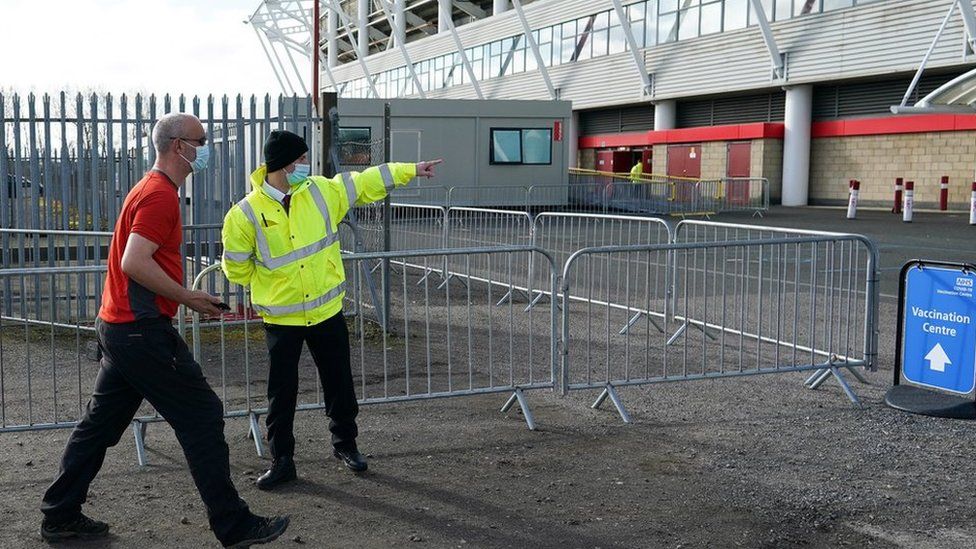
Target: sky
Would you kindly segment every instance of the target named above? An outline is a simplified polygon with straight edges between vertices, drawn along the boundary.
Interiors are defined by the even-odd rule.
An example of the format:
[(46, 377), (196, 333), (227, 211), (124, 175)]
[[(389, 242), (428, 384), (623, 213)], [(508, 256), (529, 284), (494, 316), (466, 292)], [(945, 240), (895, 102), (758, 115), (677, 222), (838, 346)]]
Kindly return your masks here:
[(0, 0), (0, 91), (51, 93), (63, 90), (89, 92), (178, 94), (195, 95), (278, 94), (282, 91), (253, 28), (243, 23), (259, 6), (260, 0)]

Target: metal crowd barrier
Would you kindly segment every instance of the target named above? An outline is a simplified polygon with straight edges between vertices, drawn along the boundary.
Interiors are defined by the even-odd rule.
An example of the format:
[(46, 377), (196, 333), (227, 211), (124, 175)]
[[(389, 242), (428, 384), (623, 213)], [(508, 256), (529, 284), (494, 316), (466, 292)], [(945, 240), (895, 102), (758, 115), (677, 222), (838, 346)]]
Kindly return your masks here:
[[(611, 213), (688, 216), (735, 212), (748, 212), (760, 216), (769, 209), (769, 184), (765, 178), (727, 178), (711, 180), (688, 179), (679, 177), (645, 176), (635, 180), (624, 174), (572, 172), (569, 185), (488, 186), (421, 187), (415, 190), (408, 186), (394, 191), (392, 196), (399, 206), (416, 205), (524, 210), (528, 212), (541, 211), (565, 211), (581, 213)], [(359, 208), (365, 212), (379, 207), (371, 205)], [(382, 214), (360, 214), (364, 217)]]
[[(694, 220), (683, 220), (674, 227), (674, 243), (705, 242), (735, 240), (764, 240), (780, 238), (794, 238), (817, 237), (834, 238), (844, 236), (853, 236), (846, 233), (777, 227)], [(855, 280), (867, 279), (873, 276), (872, 269), (878, 269), (877, 261), (871, 262), (870, 257), (854, 254), (846, 262), (844, 275)], [(831, 377), (829, 371), (822, 369), (813, 373), (805, 382), (810, 389), (816, 389)], [(865, 381), (856, 368), (848, 368), (848, 371), (860, 381)], [(857, 296), (864, 301), (868, 300), (866, 287), (863, 293)]]
[(769, 182), (763, 178), (737, 178), (701, 179), (645, 174), (636, 177), (628, 174), (572, 169), (570, 173), (570, 204), (585, 211), (624, 212), (639, 214), (672, 215), (680, 216), (713, 214), (739, 211), (750, 212), (760, 215), (769, 209)]
[[(562, 283), (562, 362), (561, 383), (563, 390), (602, 389), (594, 408), (609, 397), (626, 423), (630, 419), (615, 389), (620, 386), (810, 370), (816, 385), (833, 376), (857, 406), (860, 402), (841, 374), (841, 368), (856, 374), (854, 367), (874, 368), (877, 352), (877, 250), (869, 240), (857, 234), (684, 243), (661, 245), (589, 247), (575, 252), (565, 264)], [(627, 283), (616, 290), (576, 282), (582, 273), (602, 273), (606, 278), (623, 269)], [(650, 315), (622, 333), (612, 329), (642, 310), (663, 310), (663, 330), (652, 324)], [(636, 282), (635, 274), (651, 268), (660, 274), (645, 285)]]
[[(506, 409), (518, 401), (531, 428), (534, 424), (522, 390), (553, 387), (560, 378), (563, 391), (598, 388), (627, 416), (614, 387), (657, 382), (811, 370), (807, 384), (813, 389), (834, 376), (854, 403), (858, 399), (839, 373), (844, 370), (860, 378), (858, 368), (873, 368), (877, 350), (877, 252), (868, 239), (855, 235), (700, 221), (681, 221), (672, 231), (661, 219), (620, 215), (545, 212), (530, 222), (527, 212), (404, 205), (393, 224), (396, 246), (432, 245), (432, 249), (349, 253), (348, 242), (362, 251), (365, 238), (359, 224), (344, 222), (347, 313), (351, 313), (354, 367), (363, 404), (511, 391)], [(0, 230), (6, 240), (0, 277), (0, 431), (70, 427), (76, 422), (95, 376), (86, 363), (94, 356), (93, 323), (103, 282), (109, 232)], [(258, 418), (265, 410), (263, 391), (268, 369), (259, 322), (243, 289), (226, 281), (219, 271), (217, 226), (187, 226), (186, 253), (193, 285), (220, 296), (232, 310), (215, 321), (192, 320), (189, 336), (195, 355), (220, 394), (229, 417), (247, 417), (259, 452), (263, 452)], [(324, 406), (314, 370), (304, 369), (301, 410)], [(147, 424), (160, 419), (147, 405), (133, 424), (140, 462), (145, 463), (144, 439)], [(384, 260), (395, 266), (386, 286), (371, 271)], [(556, 376), (553, 348), (562, 334), (562, 376)], [(548, 312), (540, 304), (542, 296), (552, 296)], [(561, 305), (562, 327), (553, 323)], [(186, 313), (177, 316), (184, 334)], [(388, 307), (377, 296), (389, 293)]]
[(505, 208), (525, 210), (527, 205), (528, 187), (519, 185), (483, 185), (479, 186), (454, 186), (448, 189), (446, 207), (478, 207)]
[(704, 220), (682, 220), (675, 225), (673, 239), (675, 243), (707, 242), (714, 241), (739, 240), (757, 240), (777, 238), (794, 238), (816, 236), (832, 237), (843, 236), (848, 233), (758, 225), (720, 222)]
[[(533, 246), (548, 250), (560, 266), (564, 264), (575, 251), (585, 247), (616, 245), (656, 245), (671, 243), (671, 230), (667, 223), (658, 218), (616, 215), (543, 212), (536, 216), (533, 225)], [(646, 269), (636, 272), (613, 268), (608, 272), (578, 273), (574, 284), (581, 284), (595, 292), (597, 288), (608, 296), (619, 295), (622, 287), (627, 283), (650, 285), (652, 276), (660, 277), (660, 268), (648, 265)], [(533, 289), (530, 308), (546, 297), (552, 297), (544, 290), (546, 283), (544, 270), (538, 278), (530, 265), (530, 279)], [(643, 315), (661, 316), (662, 312), (643, 309), (634, 312), (633, 316), (620, 330), (625, 331)], [(612, 307), (625, 307), (625, 305), (607, 302)]]
[[(108, 247), (112, 236), (111, 232), (23, 229), (0, 229), (0, 269), (28, 269), (101, 265), (108, 256)], [(37, 318), (30, 312), (46, 311), (41, 292), (34, 293), (29, 302), (25, 290), (25, 278), (7, 274), (2, 281), (2, 316), (9, 320), (28, 320)], [(83, 323), (93, 319), (97, 313), (103, 286), (79, 283), (71, 298), (77, 301), (77, 314)], [(62, 307), (55, 310), (59, 315), (66, 310)]]
[[(510, 266), (528, 263), (527, 256), (539, 256), (535, 262), (540, 271), (545, 264), (550, 273), (550, 292), (556, 283), (556, 266), (546, 251), (526, 246), (352, 254), (344, 256), (346, 303), (365, 302), (365, 270), (360, 266), (387, 259), (403, 267), (391, 278), (390, 330), (384, 330), (361, 314), (349, 317), (352, 369), (361, 405), (484, 394), (511, 393), (501, 410), (505, 412), (517, 403), (530, 430), (536, 427), (524, 391), (556, 388), (556, 305), (551, 303), (549, 310), (523, 311), (510, 301), (506, 307), (495, 305), (500, 296), (525, 283), (525, 272), (515, 272)], [(194, 313), (190, 338), (194, 355), (224, 404), (225, 417), (248, 417), (249, 431), (259, 455), (264, 455), (259, 417), (267, 413), (266, 388), (268, 361), (259, 318), (242, 316), (236, 312), (250, 309), (246, 292), (241, 298), (236, 291), (225, 293), (217, 264), (199, 274), (193, 286), (222, 296), (233, 312), (204, 322)], [(316, 370), (304, 358), (300, 371), (298, 410), (318, 410), (325, 406)], [(448, 261), (465, 286), (440, 285), (426, 276), (429, 271), (442, 269)], [(145, 424), (158, 419), (147, 415), (134, 423), (140, 464), (145, 464), (144, 442)], [(475, 264), (491, 267), (484, 273), (475, 272)]]
[(97, 369), (90, 361), (95, 357), (93, 318), (81, 305), (87, 301), (80, 296), (93, 295), (95, 288), (101, 288), (106, 270), (104, 265), (75, 265), (68, 267), (25, 267), (0, 269), (4, 304), (11, 307), (0, 319), (0, 432), (42, 430), (73, 426), (82, 413), (91, 391)]
[(391, 200), (396, 203), (405, 204), (421, 204), (446, 206), (449, 204), (448, 199), (449, 188), (440, 186), (427, 186), (419, 181), (415, 181), (408, 185), (394, 189), (390, 194)]
[[(443, 247), (444, 231), (448, 211), (443, 206), (414, 204), (392, 203), (390, 207), (390, 251), (399, 251), (421, 249), (434, 249)], [(358, 248), (354, 245), (351, 234), (340, 232), (341, 245), (344, 250), (363, 252), (373, 252), (384, 251), (384, 208), (382, 203), (376, 203), (355, 208), (356, 223), (362, 234), (362, 246)]]
[(719, 180), (715, 192), (711, 197), (713, 202), (710, 208), (719, 213), (736, 212), (746, 212), (761, 216), (769, 210), (770, 202), (768, 179), (762, 178), (749, 178), (733, 177)]

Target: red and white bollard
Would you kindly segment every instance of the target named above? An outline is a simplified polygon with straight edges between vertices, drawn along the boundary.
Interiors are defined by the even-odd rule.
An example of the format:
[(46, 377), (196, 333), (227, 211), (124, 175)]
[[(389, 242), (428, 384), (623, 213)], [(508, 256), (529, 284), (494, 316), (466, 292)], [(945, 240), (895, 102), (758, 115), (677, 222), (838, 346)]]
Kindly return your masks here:
[(903, 178), (898, 177), (895, 181), (895, 186), (894, 205), (892, 209), (892, 213), (898, 214), (902, 213), (903, 189)]
[(913, 210), (914, 186), (914, 181), (906, 181), (905, 184), (903, 210), (903, 222), (910, 223), (912, 222)]
[(860, 182), (857, 180), (850, 180), (849, 201), (847, 212), (847, 219), (855, 219), (859, 192)]
[(971, 202), (970, 217), (969, 225), (976, 225), (976, 180), (972, 184)]
[(948, 192), (949, 176), (942, 176), (940, 184), (940, 210), (945, 212), (948, 208)]

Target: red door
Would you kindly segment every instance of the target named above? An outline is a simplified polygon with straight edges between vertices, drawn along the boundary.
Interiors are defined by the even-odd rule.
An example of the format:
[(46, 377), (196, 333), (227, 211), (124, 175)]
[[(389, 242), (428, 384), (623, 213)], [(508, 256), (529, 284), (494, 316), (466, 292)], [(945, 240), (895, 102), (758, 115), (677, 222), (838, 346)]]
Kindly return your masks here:
[(749, 179), (751, 170), (751, 142), (728, 143), (727, 166), (727, 199), (729, 204), (744, 205), (749, 203), (750, 191), (750, 183)]
[[(701, 156), (702, 148), (698, 143), (690, 145), (669, 145), (667, 155), (667, 175), (677, 177), (699, 179), (701, 172)], [(673, 199), (682, 204), (693, 204), (697, 195), (697, 186), (696, 182), (681, 179), (677, 179), (673, 182), (674, 186)]]
[(605, 172), (613, 172), (613, 151), (608, 150), (597, 151), (596, 171)]
[(641, 153), (641, 161), (643, 165), (643, 174), (652, 174), (653, 156), (653, 148), (645, 148)]
[(616, 173), (628, 174), (633, 166), (632, 161), (632, 154), (630, 150), (620, 151), (613, 151), (612, 169), (608, 171)]

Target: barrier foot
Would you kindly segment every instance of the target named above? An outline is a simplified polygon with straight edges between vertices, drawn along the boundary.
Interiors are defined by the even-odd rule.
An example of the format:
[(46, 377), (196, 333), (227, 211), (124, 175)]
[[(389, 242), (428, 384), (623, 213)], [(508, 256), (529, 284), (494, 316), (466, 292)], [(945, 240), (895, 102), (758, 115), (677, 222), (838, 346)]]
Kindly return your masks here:
[[(827, 369), (817, 370), (806, 382), (806, 385), (811, 389), (816, 389), (830, 377), (830, 371)], [(842, 365), (838, 367), (845, 369), (861, 383), (866, 385), (870, 385), (870, 383), (861, 373), (857, 371), (858, 366)]]
[(248, 436), (253, 439), (256, 449), (257, 455), (262, 458), (266, 458), (266, 454), (262, 440), (263, 436), (261, 431), (258, 414), (252, 411), (249, 415), (249, 431)]
[(688, 323), (686, 322), (681, 325), (673, 335), (667, 340), (666, 346), (672, 345), (684, 332), (687, 329)]
[(858, 370), (858, 366), (845, 366), (848, 372), (856, 378), (859, 382), (863, 384), (870, 385), (870, 383)]
[(136, 450), (138, 465), (142, 467), (147, 466), (147, 460), (145, 450), (145, 441), (146, 425), (144, 422), (137, 420), (133, 420), (131, 423), (135, 440)]
[(427, 267), (429, 268), (426, 268), (424, 276), (415, 284), (418, 286), (423, 285), (428, 278), (429, 278), (431, 274), (436, 273), (436, 271), (432, 268)]
[(835, 377), (842, 388), (855, 407), (860, 408), (864, 408), (857, 396), (850, 387), (839, 371), (835, 366), (831, 365), (828, 371)]
[(658, 332), (663, 334), (666, 333), (665, 330), (658, 322), (648, 315), (649, 322), (658, 330)]
[(499, 306), (500, 306), (508, 300), (512, 298), (512, 290), (510, 290), (494, 305)]
[(709, 332), (705, 326), (699, 326), (696, 324), (691, 324), (692, 327), (694, 327), (703, 333), (705, 336), (713, 341), (715, 341), (717, 338)]
[(545, 295), (543, 292), (539, 292), (537, 296), (534, 299), (533, 298), (523, 312), (527, 312), (535, 306)]
[[(437, 288), (438, 289), (442, 289), (449, 283), (452, 278), (456, 278), (456, 275), (452, 273), (453, 274), (449, 274)], [(464, 281), (459, 278), (460, 283), (466, 287), (467, 287), (467, 285)]]
[(824, 369), (818, 369), (811, 374), (804, 382), (804, 385), (812, 388), (811, 386), (814, 382), (814, 381), (823, 376), (824, 372)]
[(600, 395), (590, 408), (598, 409), (608, 397), (614, 405), (618, 413), (621, 417), (624, 423), (628, 424), (632, 423), (631, 419), (614, 387), (608, 384)]
[(629, 330), (632, 327), (638, 322), (641, 316), (647, 316), (650, 324), (654, 326), (658, 331), (660, 333), (666, 333), (662, 326), (655, 321), (648, 313), (644, 312), (637, 312), (628, 322), (618, 333), (620, 335), (625, 335)]
[(627, 333), (631, 327), (635, 324), (644, 313), (642, 312), (637, 312), (618, 333), (619, 335), (623, 335)]
[(808, 388), (815, 390), (827, 380), (830, 376), (830, 372), (829, 368), (822, 368), (815, 371), (813, 375), (805, 382)]
[(516, 388), (515, 390), (503, 406), (500, 411), (504, 413), (508, 412), (516, 402), (518, 402), (529, 430), (536, 430), (534, 419), (523, 392), (520, 388)]

